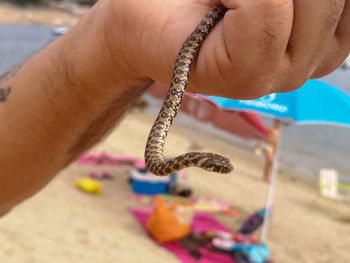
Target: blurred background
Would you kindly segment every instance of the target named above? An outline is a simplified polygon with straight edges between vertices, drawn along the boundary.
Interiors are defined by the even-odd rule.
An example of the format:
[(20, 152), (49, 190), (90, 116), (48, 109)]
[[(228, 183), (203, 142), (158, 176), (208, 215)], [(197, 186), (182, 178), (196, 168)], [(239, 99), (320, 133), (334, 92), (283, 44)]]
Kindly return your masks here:
[[(268, 96), (253, 103), (235, 102), (245, 107), (225, 106), (214, 99), (188, 94), (173, 127), (166, 144), (166, 155), (170, 157), (192, 150), (216, 152), (229, 157), (235, 167), (235, 171), (227, 176), (211, 174), (195, 169), (189, 169), (165, 181), (159, 182), (142, 169), (144, 145), (152, 124), (159, 110), (167, 88), (164, 84), (156, 83), (136, 102), (110, 136), (61, 173), (39, 194), (17, 207), (0, 221), (0, 256), (4, 262), (158, 262), (246, 262), (232, 256), (237, 251), (246, 251), (236, 244), (244, 244), (258, 250), (257, 244), (262, 244), (266, 247), (273, 262), (348, 262), (350, 241), (350, 163), (348, 159), (350, 148), (350, 123), (347, 118), (350, 114), (350, 62), (349, 57), (341, 67), (331, 74), (315, 82), (309, 82), (301, 91), (312, 88), (329, 90), (334, 97), (326, 94), (326, 100), (320, 96), (306, 97), (306, 105), (299, 103), (301, 113), (311, 109), (325, 114), (316, 120), (308, 116), (303, 119), (266, 112), (267, 105), (277, 105), (278, 95)], [(35, 53), (66, 32), (87, 12), (96, 1), (80, 0), (18, 0), (8, 1), (0, 0), (0, 74)], [(193, 237), (201, 213), (205, 213), (214, 221), (223, 226), (220, 230), (232, 234), (229, 241), (218, 234), (219, 230), (215, 229), (215, 239), (226, 240), (226, 245), (216, 246), (232, 258), (217, 258), (212, 261), (202, 261), (206, 256), (202, 247), (194, 252), (185, 245), (181, 246), (189, 256), (189, 260), (174, 251), (180, 251), (166, 244), (161, 246), (154, 241), (152, 231), (144, 225), (140, 215), (157, 207), (155, 194), (161, 194), (169, 206), (183, 205), (192, 207), (192, 232), (187, 233), (185, 241), (177, 240), (179, 244), (184, 244)], [(253, 221), (256, 226), (248, 233), (242, 233), (243, 226), (255, 215), (266, 216), (264, 220)], [(267, 262), (264, 258), (250, 262)], [(265, 213), (254, 213), (266, 207)], [(275, 121), (280, 119), (280, 124), (274, 128)], [(291, 100), (291, 96), (282, 100)], [(265, 110), (258, 109), (262, 105)]]

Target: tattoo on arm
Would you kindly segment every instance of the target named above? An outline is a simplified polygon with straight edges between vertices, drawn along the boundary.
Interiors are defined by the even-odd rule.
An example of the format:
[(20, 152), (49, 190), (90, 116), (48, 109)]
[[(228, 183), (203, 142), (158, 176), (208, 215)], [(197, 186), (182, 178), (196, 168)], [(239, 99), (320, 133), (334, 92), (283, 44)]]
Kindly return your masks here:
[(5, 102), (11, 91), (11, 86), (3, 87), (0, 86), (0, 103), (3, 102)]
[(0, 103), (6, 102), (8, 97), (12, 90), (12, 88), (11, 84), (8, 83), (17, 73), (21, 68), (23, 64), (19, 64), (7, 72), (1, 75), (0, 76)]

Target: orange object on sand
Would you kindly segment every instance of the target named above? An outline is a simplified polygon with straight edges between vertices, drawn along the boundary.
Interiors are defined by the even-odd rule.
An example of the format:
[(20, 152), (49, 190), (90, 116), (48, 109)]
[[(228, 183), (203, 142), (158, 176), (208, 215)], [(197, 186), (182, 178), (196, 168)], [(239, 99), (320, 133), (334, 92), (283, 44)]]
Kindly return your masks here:
[(174, 205), (167, 206), (164, 201), (163, 196), (157, 196), (155, 204), (156, 204), (155, 208), (146, 223), (146, 227), (155, 240), (161, 243), (173, 241), (182, 239), (190, 233), (193, 217), (193, 211), (190, 206)]

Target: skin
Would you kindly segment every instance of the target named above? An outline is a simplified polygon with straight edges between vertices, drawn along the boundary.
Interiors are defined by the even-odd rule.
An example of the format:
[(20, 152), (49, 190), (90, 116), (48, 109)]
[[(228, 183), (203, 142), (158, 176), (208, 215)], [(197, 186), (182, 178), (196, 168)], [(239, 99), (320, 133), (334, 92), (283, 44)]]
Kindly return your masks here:
[[(198, 59), (191, 72), (190, 90), (232, 98), (254, 98), (274, 92), (283, 92), (293, 90), (301, 86), (307, 79), (322, 76), (334, 70), (344, 60), (350, 49), (349, 28), (350, 1), (323, 0), (317, 1), (295, 0), (224, 0), (223, 4), (230, 9), (223, 19), (214, 29), (204, 43), (199, 53)], [(215, 5), (219, 1), (211, 0), (201, 0), (191, 1), (185, 0), (171, 1), (157, 0), (144, 2), (124, 0), (120, 5), (134, 11), (130, 17), (128, 12), (120, 13), (120, 16), (116, 15), (110, 25), (114, 28), (126, 21), (139, 38), (136, 44), (132, 39), (126, 39), (124, 49), (130, 51), (124, 55), (128, 61), (132, 61), (133, 69), (141, 75), (147, 76), (165, 83), (169, 83), (178, 51), (185, 40), (192, 30), (206, 13), (211, 5)], [(119, 1), (111, 1), (108, 12), (115, 14), (120, 10)], [(110, 30), (108, 42), (115, 42), (119, 36), (113, 34), (116, 30)]]
[[(0, 77), (0, 135), (1, 140), (0, 161), (0, 184), (2, 188), (0, 199), (0, 213), (4, 213), (42, 188), (62, 169), (75, 159), (78, 155), (96, 143), (111, 129), (126, 110), (128, 106), (154, 79), (169, 84), (178, 51), (189, 34), (210, 8), (219, 2), (215, 0), (152, 0), (144, 1), (114, 0), (100, 0), (90, 12), (67, 34), (57, 40), (22, 65)], [(336, 69), (350, 52), (350, 2), (346, 0), (236, 0), (222, 0), (223, 4), (230, 9), (206, 40), (192, 69), (189, 88), (192, 91), (233, 98), (255, 98), (273, 92), (289, 91), (300, 87), (307, 79), (322, 76)]]
[(272, 172), (274, 158), (276, 153), (280, 135), (281, 124), (280, 120), (276, 119), (275, 119), (272, 125), (269, 129), (269, 136), (266, 142), (270, 147), (266, 147), (262, 150), (265, 157), (265, 159), (266, 163), (265, 163), (263, 179), (266, 181), (270, 181), (271, 172)]

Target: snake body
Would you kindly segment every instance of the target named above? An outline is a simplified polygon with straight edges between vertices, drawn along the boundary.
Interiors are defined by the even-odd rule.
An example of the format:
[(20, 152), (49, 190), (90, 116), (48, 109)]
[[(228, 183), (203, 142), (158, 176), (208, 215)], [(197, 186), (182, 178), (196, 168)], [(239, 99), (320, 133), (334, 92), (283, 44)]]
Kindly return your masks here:
[(183, 98), (188, 81), (191, 65), (201, 45), (208, 34), (215, 25), (225, 14), (226, 8), (222, 6), (214, 6), (207, 14), (187, 39), (180, 50), (176, 61), (172, 79), (167, 96), (157, 117), (150, 132), (147, 142), (145, 152), (145, 161), (148, 170), (154, 174), (161, 176), (168, 175), (188, 167), (195, 166), (210, 171), (222, 173), (229, 173), (233, 168), (228, 159), (219, 155), (211, 153), (203, 153), (195, 152), (187, 153), (167, 161), (164, 160), (164, 144), (169, 130), (178, 111)]

